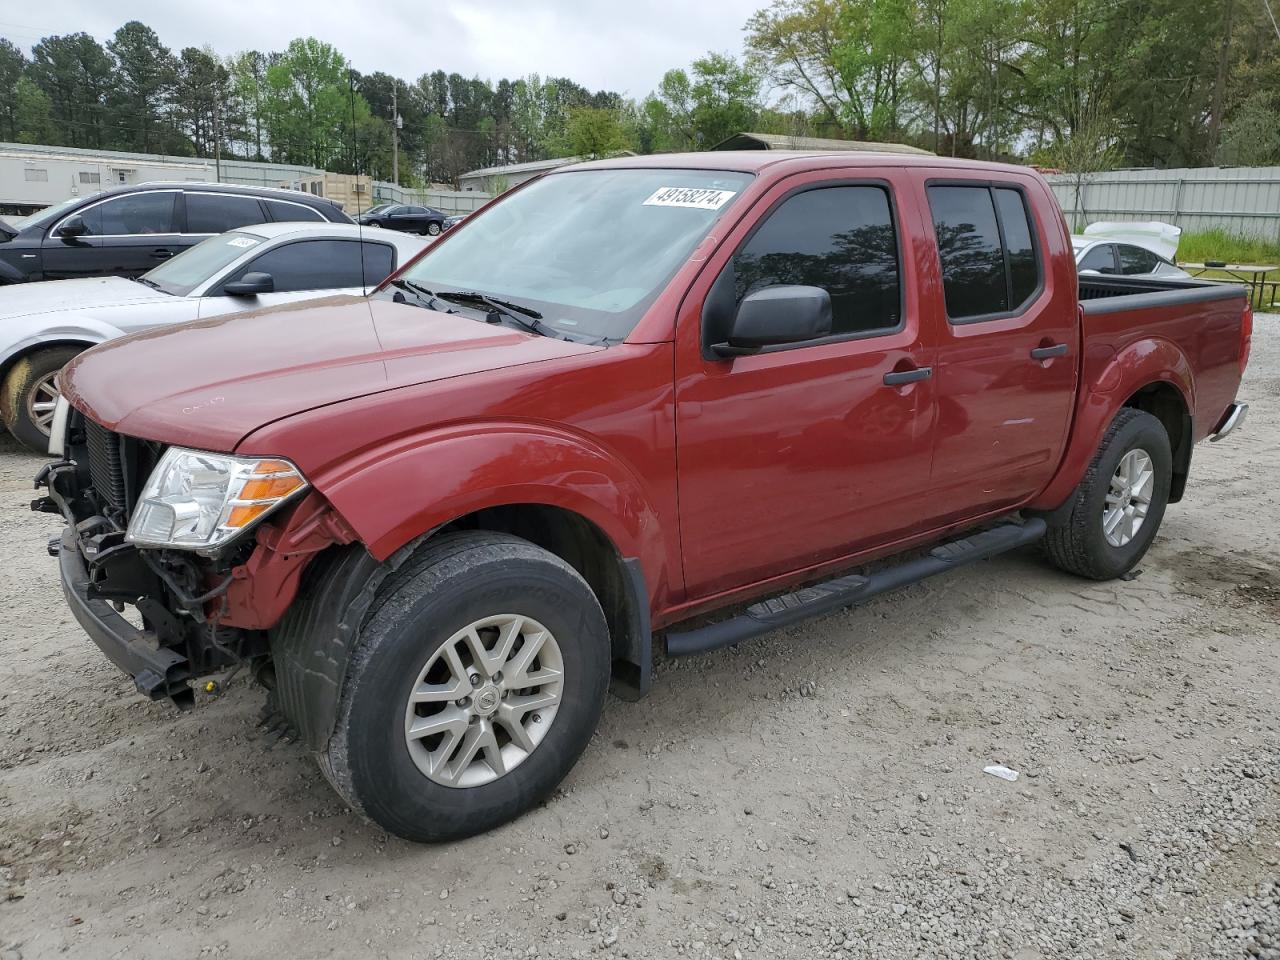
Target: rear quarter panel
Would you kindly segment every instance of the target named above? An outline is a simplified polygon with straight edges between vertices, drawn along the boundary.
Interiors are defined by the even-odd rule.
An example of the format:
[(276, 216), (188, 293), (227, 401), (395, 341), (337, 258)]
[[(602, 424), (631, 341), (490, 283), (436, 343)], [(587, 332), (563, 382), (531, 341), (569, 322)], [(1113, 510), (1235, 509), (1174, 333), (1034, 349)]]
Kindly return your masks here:
[(1083, 311), (1082, 370), (1071, 438), (1062, 466), (1054, 480), (1032, 506), (1047, 509), (1061, 505), (1081, 479), (1115, 413), (1138, 391), (1153, 383), (1167, 382), (1179, 391), (1192, 418), (1193, 439), (1198, 442), (1208, 436), (1231, 401), (1235, 399), (1241, 378), (1239, 360), (1242, 317), (1246, 301), (1243, 289), (1211, 292), (1217, 298), (1159, 303), (1160, 293), (1086, 302)]

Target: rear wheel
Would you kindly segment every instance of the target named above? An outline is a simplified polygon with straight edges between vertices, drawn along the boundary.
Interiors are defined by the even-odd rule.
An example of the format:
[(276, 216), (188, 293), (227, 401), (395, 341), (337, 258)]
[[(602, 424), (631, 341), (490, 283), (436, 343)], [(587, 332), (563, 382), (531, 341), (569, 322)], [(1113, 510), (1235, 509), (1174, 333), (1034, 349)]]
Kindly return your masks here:
[(334, 733), (320, 761), (335, 788), (358, 811), (400, 837), (417, 841), (438, 841), (476, 834), (512, 819), (543, 800), (569, 771), (587, 744), (602, 710), (609, 672), (609, 640), (604, 617), (596, 597), (581, 576), (558, 557), (519, 538), (501, 534), (467, 532), (447, 535), (429, 543), (381, 588), (350, 658)]
[(45, 453), (48, 448), (50, 427), (60, 394), (58, 377), (63, 367), (81, 351), (78, 347), (54, 347), (31, 354), (17, 361), (8, 373), (0, 390), (0, 411), (6, 428), (22, 443), (36, 452)]
[(1172, 459), (1169, 437), (1162, 423), (1149, 413), (1125, 407), (1116, 415), (1077, 491), (1068, 522), (1049, 529), (1044, 542), (1051, 561), (1063, 570), (1100, 581), (1117, 577), (1132, 569), (1147, 551), (1155, 537), (1167, 505), (1172, 475)]
[(433, 236), (439, 235), (442, 231), (442, 227), (440, 223), (434, 221), (427, 223), (426, 232), (427, 234)]

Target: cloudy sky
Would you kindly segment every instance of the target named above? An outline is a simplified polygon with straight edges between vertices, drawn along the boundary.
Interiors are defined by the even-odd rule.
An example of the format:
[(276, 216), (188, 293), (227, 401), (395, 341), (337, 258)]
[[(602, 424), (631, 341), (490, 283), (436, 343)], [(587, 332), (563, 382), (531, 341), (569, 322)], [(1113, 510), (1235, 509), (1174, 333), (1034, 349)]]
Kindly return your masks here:
[(348, 3), (271, 0), (137, 0), (117, 4), (91, 3), (86, 0), (43, 0), (39, 3), (7, 3), (0, 10), (0, 34), (27, 50), (44, 35), (84, 30), (104, 41), (124, 21), (135, 18), (153, 27), (170, 48), (211, 45), (221, 55), (247, 49), (281, 49), (293, 38), (309, 34), (335, 45), (362, 72), (382, 70), (409, 80), (436, 69), (493, 79), (536, 73), (569, 77), (592, 89), (611, 89), (639, 99), (652, 90), (667, 69), (684, 65), (708, 50), (740, 53), (743, 24), (765, 0), (398, 0), (352, 0)]

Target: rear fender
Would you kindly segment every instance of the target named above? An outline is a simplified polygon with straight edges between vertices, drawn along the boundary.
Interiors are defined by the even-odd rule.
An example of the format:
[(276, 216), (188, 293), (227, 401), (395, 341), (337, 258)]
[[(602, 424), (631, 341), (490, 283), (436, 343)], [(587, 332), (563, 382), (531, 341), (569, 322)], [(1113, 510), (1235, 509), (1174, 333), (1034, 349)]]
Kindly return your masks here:
[(1171, 342), (1160, 338), (1149, 338), (1133, 342), (1111, 357), (1094, 359), (1087, 348), (1070, 441), (1057, 473), (1046, 489), (1028, 508), (1035, 510), (1051, 510), (1064, 504), (1081, 481), (1100, 444), (1106, 429), (1127, 400), (1144, 387), (1157, 383), (1168, 383), (1178, 391), (1188, 411), (1194, 411), (1194, 376), (1191, 364), (1183, 352)]
[(610, 540), (620, 556), (638, 558), (650, 589), (663, 590), (668, 582), (661, 524), (641, 481), (627, 463), (588, 437), (546, 424), (473, 422), (409, 436), (367, 450), (311, 479), (376, 559), (385, 560), (407, 543), (458, 518), (488, 508), (522, 504), (541, 504), (573, 511), (595, 524)]

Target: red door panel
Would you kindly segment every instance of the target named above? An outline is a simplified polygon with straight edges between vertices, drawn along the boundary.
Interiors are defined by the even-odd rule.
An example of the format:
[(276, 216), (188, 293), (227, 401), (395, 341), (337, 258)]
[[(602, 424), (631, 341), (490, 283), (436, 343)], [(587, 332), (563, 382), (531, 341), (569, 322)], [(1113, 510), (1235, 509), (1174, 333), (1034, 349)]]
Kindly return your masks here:
[[(683, 303), (678, 323), (676, 364), (678, 469), (682, 548), (688, 597), (694, 599), (822, 563), (921, 529), (921, 499), (928, 490), (932, 442), (934, 384), (930, 379), (895, 387), (884, 384), (885, 373), (932, 363), (934, 347), (922, 333), (914, 241), (920, 226), (912, 203), (897, 206), (901, 282), (904, 293), (902, 329), (887, 334), (818, 344), (730, 359), (704, 359), (700, 341), (701, 306), (710, 286), (760, 217), (748, 215), (713, 257)], [(759, 201), (755, 211), (767, 211), (805, 184), (839, 185), (841, 171), (826, 171), (785, 180)], [(906, 182), (900, 171), (863, 170), (849, 173), (850, 180), (878, 179), (896, 190)]]
[[(946, 523), (1021, 504), (1043, 489), (1053, 475), (1063, 453), (1075, 397), (1079, 359), (1079, 323), (1074, 294), (1076, 280), (1059, 219), (1050, 212), (1036, 183), (1028, 179), (1024, 183), (1042, 277), (1042, 289), (1021, 313), (996, 319), (961, 322), (949, 321), (941, 297), (936, 304), (939, 343), (935, 374), (938, 412), (930, 500), (942, 507), (938, 523)], [(1037, 359), (1032, 352), (1046, 350), (1059, 355)]]

